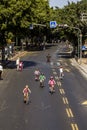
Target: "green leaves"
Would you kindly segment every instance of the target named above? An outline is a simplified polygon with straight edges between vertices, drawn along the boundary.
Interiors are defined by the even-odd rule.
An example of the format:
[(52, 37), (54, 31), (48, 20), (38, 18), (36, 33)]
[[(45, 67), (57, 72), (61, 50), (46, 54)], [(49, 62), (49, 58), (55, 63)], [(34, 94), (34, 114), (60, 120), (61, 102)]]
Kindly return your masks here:
[[(51, 8), (52, 15), (50, 16), (54, 19), (53, 20), (55, 19), (56, 20), (58, 24), (66, 24), (70, 27), (69, 28), (61, 30), (62, 32), (63, 30), (64, 34), (61, 32), (59, 32), (59, 35), (64, 35), (69, 34), (67, 35), (69, 40), (70, 38), (72, 42), (73, 39), (74, 43), (77, 39), (78, 30), (73, 29), (75, 28), (72, 29), (72, 27), (76, 27), (80, 29), (81, 29), (82, 33), (83, 35), (84, 33), (83, 37), (83, 39), (85, 34), (86, 36), (87, 28), (87, 20), (85, 21), (81, 21), (82, 17), (81, 19), (81, 13), (86, 13), (87, 15), (87, 0), (81, 0), (81, 1), (76, 3), (72, 2), (73, 3), (69, 2), (68, 1), (68, 5), (61, 9), (57, 7), (55, 9)], [(55, 32), (56, 34), (56, 31)]]

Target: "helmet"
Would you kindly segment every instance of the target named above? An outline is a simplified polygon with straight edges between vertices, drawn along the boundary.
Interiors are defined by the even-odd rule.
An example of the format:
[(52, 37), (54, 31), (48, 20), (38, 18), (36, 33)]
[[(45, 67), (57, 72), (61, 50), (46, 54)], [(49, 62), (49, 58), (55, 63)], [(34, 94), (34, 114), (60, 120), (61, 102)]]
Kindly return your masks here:
[(53, 79), (53, 76), (51, 76), (50, 79)]

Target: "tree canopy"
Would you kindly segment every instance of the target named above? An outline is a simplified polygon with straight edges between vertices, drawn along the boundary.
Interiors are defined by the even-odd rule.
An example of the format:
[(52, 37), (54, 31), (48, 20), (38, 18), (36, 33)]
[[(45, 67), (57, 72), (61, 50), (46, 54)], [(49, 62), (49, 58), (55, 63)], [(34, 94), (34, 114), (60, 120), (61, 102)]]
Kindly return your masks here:
[[(68, 2), (68, 5), (61, 9), (57, 7), (56, 6), (54, 10), (53, 8), (53, 12), (56, 12), (54, 13), (55, 15), (54, 14), (53, 19), (56, 19), (57, 23), (60, 24), (66, 24), (70, 27), (65, 29), (62, 29), (62, 30), (64, 33), (63, 34), (65, 37), (71, 39), (69, 40), (73, 40), (73, 35), (74, 37), (74, 38), (77, 37), (78, 33), (78, 30), (74, 28), (79, 28), (81, 31), (83, 36), (83, 40), (87, 38), (85, 36), (87, 35), (87, 0), (82, 0), (76, 3), (72, 2), (73, 3)], [(84, 12), (86, 15), (85, 20), (83, 16), (82, 15)], [(83, 18), (83, 22), (82, 19), (82, 17)], [(75, 38), (74, 40), (75, 42)]]
[[(81, 20), (82, 18), (82, 13), (86, 13), (87, 15), (87, 0), (82, 0), (76, 3), (72, 2), (73, 3), (68, 2), (68, 5), (64, 6), (64, 8), (54, 7), (56, 8), (50, 7), (49, 2), (49, 0), (0, 0), (0, 43), (4, 44), (5, 43), (5, 39), (11, 39), (16, 36), (20, 35), (25, 36), (31, 34), (31, 31), (29, 28), (30, 24), (41, 24), (46, 25), (46, 28), (45, 28), (41, 26), (34, 26), (33, 32), (32, 34), (35, 35), (40, 34), (45, 35), (50, 37), (50, 35), (54, 34), (59, 38), (65, 37), (67, 39), (73, 40), (73, 38), (77, 37), (77, 30), (73, 29), (72, 27), (80, 28), (83, 35), (83, 38), (86, 39), (87, 31), (87, 20), (83, 21)], [(66, 24), (70, 27), (68, 28), (62, 28), (54, 29), (50, 29), (49, 24), (50, 21), (57, 21), (58, 24)]]

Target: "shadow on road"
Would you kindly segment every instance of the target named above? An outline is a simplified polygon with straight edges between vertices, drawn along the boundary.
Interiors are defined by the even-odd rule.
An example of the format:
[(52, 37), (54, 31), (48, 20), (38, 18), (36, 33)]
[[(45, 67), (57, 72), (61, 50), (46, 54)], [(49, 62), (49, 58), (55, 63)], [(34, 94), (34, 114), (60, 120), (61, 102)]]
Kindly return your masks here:
[[(24, 69), (29, 67), (36, 66), (38, 64), (36, 62), (32, 61), (22, 61), (24, 65)], [(4, 68), (15, 69), (16, 67), (16, 61), (8, 61), (8, 64), (4, 66)]]

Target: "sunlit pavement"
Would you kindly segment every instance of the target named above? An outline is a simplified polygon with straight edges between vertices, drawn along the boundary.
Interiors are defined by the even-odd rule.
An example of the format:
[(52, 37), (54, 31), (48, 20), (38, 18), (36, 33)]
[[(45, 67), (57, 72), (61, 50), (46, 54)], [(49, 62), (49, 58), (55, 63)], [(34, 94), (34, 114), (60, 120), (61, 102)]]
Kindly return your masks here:
[(79, 71), (83, 74), (86, 79), (87, 77), (87, 64), (84, 64), (83, 61), (80, 65), (75, 59), (76, 58), (73, 58), (69, 60), (71, 61), (71, 62), (73, 66), (75, 66), (78, 70), (79, 68)]

